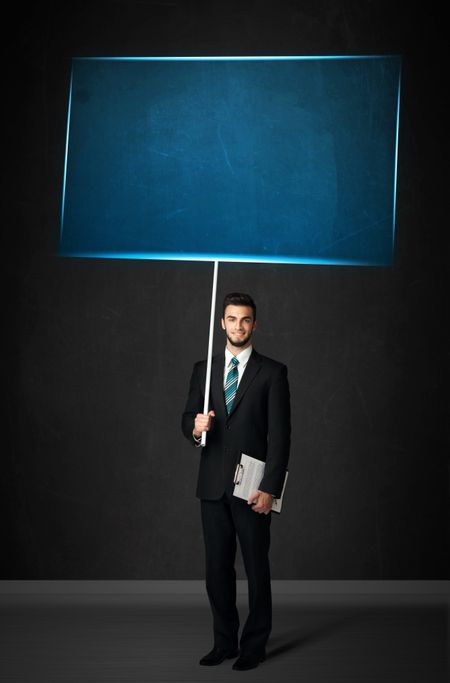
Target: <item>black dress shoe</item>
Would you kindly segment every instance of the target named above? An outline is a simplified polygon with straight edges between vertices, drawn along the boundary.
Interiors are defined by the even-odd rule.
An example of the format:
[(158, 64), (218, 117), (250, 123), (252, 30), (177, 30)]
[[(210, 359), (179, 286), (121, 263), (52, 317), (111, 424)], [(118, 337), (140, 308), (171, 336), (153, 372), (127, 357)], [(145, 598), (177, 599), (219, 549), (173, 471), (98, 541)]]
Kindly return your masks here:
[(225, 650), (220, 648), (214, 647), (210, 652), (200, 659), (199, 664), (207, 666), (212, 666), (221, 664), (225, 659), (231, 659), (236, 657), (239, 655), (239, 651), (237, 649), (229, 650)]
[(265, 660), (265, 654), (242, 654), (236, 661), (233, 665), (232, 669), (241, 671), (248, 670), (255, 668), (262, 662)]

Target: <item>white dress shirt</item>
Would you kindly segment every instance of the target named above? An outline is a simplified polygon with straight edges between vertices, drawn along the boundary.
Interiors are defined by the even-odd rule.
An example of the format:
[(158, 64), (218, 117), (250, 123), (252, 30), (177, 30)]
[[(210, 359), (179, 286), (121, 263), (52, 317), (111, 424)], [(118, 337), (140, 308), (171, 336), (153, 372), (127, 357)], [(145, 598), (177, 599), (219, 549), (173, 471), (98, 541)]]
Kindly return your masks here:
[[(236, 357), (239, 362), (237, 367), (238, 371), (238, 387), (245, 369), (253, 349), (251, 345), (238, 354), (237, 353)], [(226, 346), (225, 351), (224, 381), (225, 386), (226, 379), (229, 371), (231, 367), (231, 361), (234, 356)]]

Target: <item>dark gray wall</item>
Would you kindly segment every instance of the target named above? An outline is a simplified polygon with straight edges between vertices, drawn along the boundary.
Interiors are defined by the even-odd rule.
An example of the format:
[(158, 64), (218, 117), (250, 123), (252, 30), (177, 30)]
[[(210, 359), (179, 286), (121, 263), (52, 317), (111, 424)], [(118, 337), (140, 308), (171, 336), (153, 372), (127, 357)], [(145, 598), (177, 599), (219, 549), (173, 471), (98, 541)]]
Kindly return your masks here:
[[(443, 18), (411, 9), (403, 16), (393, 2), (159, 2), (37, 3), (11, 18), (7, 132), (12, 146), (4, 259), (8, 282), (5, 294), (7, 349), (4, 356), (7, 390), (7, 446), (2, 456), (3, 543), (1, 579), (200, 578), (204, 571), (198, 503), (194, 496), (198, 454), (183, 440), (179, 425), (193, 361), (206, 356), (212, 264), (61, 259), (57, 255), (70, 63), (71, 56), (95, 55), (403, 53), (404, 61), (401, 114), (395, 267), (361, 268), (222, 264), (220, 268), (219, 299), (231, 288), (251, 291), (260, 306), (256, 348), (289, 364), (294, 426), (289, 486), (283, 515), (273, 520), (273, 578), (397, 579), (448, 578), (448, 421), (447, 250), (442, 199), (446, 190), (441, 144), (445, 132), (441, 64), (444, 52)], [(218, 330), (216, 348), (223, 344)]]

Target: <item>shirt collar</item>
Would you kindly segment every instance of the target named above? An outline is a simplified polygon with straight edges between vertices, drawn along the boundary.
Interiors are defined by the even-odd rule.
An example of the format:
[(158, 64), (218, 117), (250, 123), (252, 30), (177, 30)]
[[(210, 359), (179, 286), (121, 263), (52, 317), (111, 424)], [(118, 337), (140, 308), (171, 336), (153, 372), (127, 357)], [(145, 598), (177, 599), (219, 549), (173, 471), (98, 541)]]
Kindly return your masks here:
[[(241, 368), (245, 366), (249, 359), (253, 349), (252, 344), (250, 346), (238, 354), (237, 354), (236, 358), (239, 360), (239, 364)], [(232, 358), (235, 356), (231, 353), (227, 347), (225, 349), (225, 366), (228, 367)]]

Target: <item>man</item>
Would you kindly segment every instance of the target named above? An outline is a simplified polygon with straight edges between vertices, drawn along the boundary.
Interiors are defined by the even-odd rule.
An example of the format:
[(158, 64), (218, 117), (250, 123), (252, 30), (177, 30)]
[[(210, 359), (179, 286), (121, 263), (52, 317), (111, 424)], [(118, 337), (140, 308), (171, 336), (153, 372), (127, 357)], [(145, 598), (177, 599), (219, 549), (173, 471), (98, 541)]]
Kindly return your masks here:
[[(252, 336), (256, 326), (256, 305), (248, 294), (234, 293), (225, 296), (221, 324), (227, 339), (225, 352), (214, 357), (212, 362), (209, 413), (203, 414), (206, 361), (196, 363), (193, 370), (186, 407), (182, 419), (183, 432), (190, 442), (200, 449), (200, 464), (196, 494), (201, 500), (201, 511), (206, 560), (206, 586), (213, 616), (214, 648), (199, 661), (203, 665), (218, 665), (226, 659), (239, 657), (232, 667), (237, 670), (253, 669), (265, 659), (265, 648), (271, 628), (272, 615), (269, 558), (271, 511), (273, 500), (281, 495), (289, 455), (290, 441), (290, 400), (286, 366), (259, 354), (252, 348)], [(259, 487), (247, 501), (233, 496), (235, 469), (242, 452), (265, 462), (265, 472)], [(236, 550), (236, 535), (239, 541), (248, 580), (249, 600), (249, 613), (240, 638), (240, 654), (238, 648), (239, 619), (236, 605), (236, 575), (234, 566)], [(207, 431), (206, 447), (200, 447), (202, 431)]]

